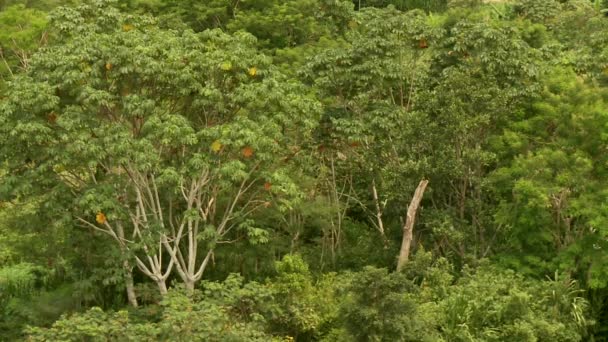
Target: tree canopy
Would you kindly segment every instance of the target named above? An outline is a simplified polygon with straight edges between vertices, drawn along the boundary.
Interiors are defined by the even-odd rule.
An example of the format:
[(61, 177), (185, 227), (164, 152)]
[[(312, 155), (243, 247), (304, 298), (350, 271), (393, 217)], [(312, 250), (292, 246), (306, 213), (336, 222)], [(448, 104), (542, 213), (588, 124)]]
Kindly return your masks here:
[(608, 20), (605, 1), (573, 0), (476, 1), (472, 0), (244, 0), (177, 1), (171, 0), (17, 0), (0, 2), (0, 340), (76, 341), (608, 341), (608, 254), (608, 182)]

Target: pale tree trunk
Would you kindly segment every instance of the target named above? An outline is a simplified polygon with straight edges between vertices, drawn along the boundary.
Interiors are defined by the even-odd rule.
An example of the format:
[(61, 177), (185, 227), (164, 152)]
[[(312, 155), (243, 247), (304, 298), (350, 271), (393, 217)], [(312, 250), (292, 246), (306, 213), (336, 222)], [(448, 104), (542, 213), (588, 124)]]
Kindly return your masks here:
[[(116, 240), (124, 255), (128, 254), (136, 243), (142, 244), (142, 252), (134, 256), (135, 265), (144, 274), (156, 283), (162, 296), (167, 293), (166, 281), (174, 269), (189, 292), (193, 292), (196, 284), (202, 277), (205, 270), (213, 256), (214, 248), (209, 248), (203, 258), (199, 258), (199, 242), (201, 230), (208, 226), (215, 226), (215, 244), (227, 244), (235, 242), (227, 239), (227, 234), (238, 226), (235, 217), (245, 217), (264, 205), (265, 201), (260, 200), (255, 197), (257, 193), (251, 189), (259, 180), (250, 176), (258, 166), (253, 167), (250, 174), (241, 182), (223, 212), (216, 213), (216, 205), (220, 190), (213, 182), (213, 175), (209, 169), (202, 170), (198, 176), (188, 180), (184, 180), (180, 186), (186, 210), (175, 217), (173, 211), (175, 199), (162, 197), (157, 186), (154, 174), (140, 171), (130, 164), (122, 167), (131, 180), (131, 189), (125, 189), (124, 198), (133, 197), (131, 201), (134, 205), (127, 207), (130, 218), (132, 231), (126, 237), (123, 222), (119, 220), (111, 222), (105, 219), (97, 225), (79, 216), (78, 221), (96, 230), (104, 232)], [(127, 272), (126, 281), (129, 300), (132, 305), (136, 305), (135, 292), (133, 288), (132, 273)], [(151, 233), (156, 242), (148, 242)], [(128, 263), (128, 271), (133, 269)], [(159, 230), (155, 225), (161, 226)]]
[[(172, 271), (174, 264), (173, 260), (171, 258), (163, 273), (162, 251), (162, 247), (160, 247), (154, 252), (150, 252), (150, 249), (146, 246), (143, 247), (147, 258), (143, 259), (137, 256), (135, 258), (138, 269), (147, 276), (156, 282), (159, 288), (160, 295), (165, 295), (167, 291), (166, 281)], [(143, 261), (147, 259), (147, 264)]]
[[(216, 244), (229, 244), (235, 242), (226, 239), (228, 233), (236, 227), (237, 223), (232, 221), (239, 215), (247, 216), (264, 205), (264, 201), (254, 200), (255, 192), (250, 194), (252, 187), (259, 179), (250, 179), (251, 173), (243, 180), (222, 213), (218, 213), (216, 205), (220, 190), (212, 183), (213, 177), (210, 170), (203, 170), (197, 178), (191, 180), (187, 183), (183, 182), (180, 187), (187, 211), (199, 213), (196, 217), (184, 217), (176, 228), (171, 226), (172, 237), (163, 239), (162, 244), (170, 256), (177, 272), (189, 293), (194, 291), (196, 283), (200, 281), (214, 253), (214, 248), (209, 249), (201, 261), (199, 257), (199, 232), (207, 225), (215, 225)], [(256, 169), (257, 165), (250, 171), (252, 172)]]
[[(134, 307), (138, 307), (137, 297), (135, 292), (132, 271), (133, 269), (127, 257), (126, 253), (126, 248), (123, 244), (119, 244), (123, 258), (125, 258), (123, 261), (123, 267), (127, 296), (129, 304)], [(119, 239), (124, 241), (124, 230), (120, 224), (117, 227), (117, 234)]]
[(132, 267), (128, 260), (123, 261), (123, 265), (125, 280), (126, 289), (128, 301), (130, 305), (134, 307), (138, 307), (137, 297), (135, 292), (132, 271)]
[(374, 202), (376, 209), (376, 214), (375, 214), (377, 222), (377, 228), (381, 235), (383, 242), (385, 250), (388, 248), (389, 242), (386, 236), (382, 217), (383, 215), (383, 206), (381, 206), (376, 186), (375, 180), (372, 180), (372, 193)]
[(160, 294), (164, 296), (165, 295), (166, 295), (168, 291), (167, 288), (166, 284), (165, 279), (159, 279), (161, 280), (157, 280), (156, 282), (159, 289)]
[[(345, 216), (349, 207), (349, 203), (352, 191), (352, 179), (349, 175), (343, 180), (339, 186), (337, 176), (333, 155), (330, 159), (331, 172), (330, 177), (327, 182), (328, 190), (328, 195), (332, 208), (335, 210), (336, 214), (330, 217), (330, 230), (329, 243), (332, 265), (335, 266), (338, 251), (339, 251), (342, 238), (342, 230)], [(327, 236), (325, 232), (324, 234), (324, 241)], [(343, 204), (343, 198), (346, 198), (344, 202)]]
[[(145, 208), (145, 202), (141, 196), (140, 189), (136, 187), (137, 199), (137, 205), (136, 210), (130, 212), (133, 230), (131, 238), (126, 238), (124, 229), (123, 222), (119, 220), (111, 223), (105, 219), (104, 222), (97, 222), (102, 226), (98, 226), (80, 217), (77, 220), (96, 230), (101, 231), (111, 236), (117, 242), (124, 258), (130, 250), (130, 247), (136, 240), (143, 241), (146, 233), (150, 226)], [(174, 260), (171, 258), (166, 266), (163, 265), (163, 254), (162, 241), (167, 238), (161, 234), (157, 247), (149, 246), (144, 243), (143, 248), (145, 255), (141, 257), (136, 255), (134, 257), (135, 263), (138, 269), (148, 277), (153, 280), (158, 284), (160, 293), (164, 295), (167, 291), (165, 282), (174, 266)], [(123, 263), (126, 274), (125, 278), (129, 300), (132, 305), (136, 302), (136, 298), (132, 279), (132, 267), (128, 262), (127, 266)]]
[[(164, 214), (155, 180), (154, 174), (142, 173), (134, 166), (128, 165), (124, 170), (130, 177), (135, 195), (135, 208), (130, 208), (129, 212), (133, 229), (132, 238), (144, 241), (146, 236), (151, 230), (151, 225), (155, 223), (159, 224), (164, 231), (166, 218)], [(164, 265), (163, 260), (163, 243), (167, 240), (166, 236), (163, 231), (157, 238), (158, 243), (150, 245), (143, 244), (144, 257), (135, 256), (136, 265), (140, 271), (153, 280), (154, 280), (158, 287), (161, 295), (165, 295), (167, 291), (166, 281), (171, 273), (175, 262), (173, 258), (169, 258), (169, 262)]]
[(397, 268), (398, 273), (407, 262), (409, 258), (410, 251), (413, 234), (413, 229), (415, 221), (416, 213), (418, 209), (425, 190), (428, 184), (428, 180), (421, 180), (417, 188), (409, 206), (407, 211), (407, 215), (405, 224), (403, 228), (403, 236), (402, 243), (398, 259)]

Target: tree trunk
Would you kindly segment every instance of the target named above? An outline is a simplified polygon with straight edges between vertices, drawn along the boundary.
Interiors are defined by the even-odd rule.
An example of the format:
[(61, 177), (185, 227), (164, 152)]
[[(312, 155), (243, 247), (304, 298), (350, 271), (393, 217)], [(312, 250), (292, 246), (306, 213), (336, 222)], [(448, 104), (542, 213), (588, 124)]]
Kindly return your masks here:
[(168, 291), (166, 285), (164, 278), (163, 280), (157, 280), (157, 286), (159, 287), (159, 291), (162, 296), (166, 295)]
[(134, 287), (134, 283), (132, 273), (132, 268), (128, 260), (125, 260), (123, 263), (124, 272), (125, 276), (125, 282), (127, 294), (128, 301), (130, 305), (134, 307), (138, 307), (138, 304), (136, 295)]
[(133, 275), (132, 271), (133, 269), (126, 255), (126, 248), (122, 242), (124, 239), (124, 230), (122, 224), (118, 223), (117, 226), (117, 235), (119, 239), (119, 243), (122, 256), (124, 258), (123, 263), (123, 267), (128, 301), (130, 305), (134, 307), (138, 307), (137, 299), (134, 287)]
[(375, 180), (372, 180), (372, 194), (376, 209), (377, 228), (379, 231), (384, 245), (384, 249), (388, 249), (389, 241), (386, 236), (382, 218), (383, 214), (383, 206), (380, 205), (379, 197), (375, 183)]
[(192, 295), (194, 292), (195, 285), (195, 281), (193, 280), (188, 280), (184, 282), (185, 287), (188, 294), (188, 295)]
[(416, 213), (427, 185), (428, 185), (428, 180), (421, 180), (417, 188), (410, 204), (407, 211), (407, 215), (405, 224), (403, 228), (403, 238), (397, 265), (397, 271), (399, 272), (407, 262), (409, 257), (411, 244), (413, 235), (413, 229), (415, 221)]

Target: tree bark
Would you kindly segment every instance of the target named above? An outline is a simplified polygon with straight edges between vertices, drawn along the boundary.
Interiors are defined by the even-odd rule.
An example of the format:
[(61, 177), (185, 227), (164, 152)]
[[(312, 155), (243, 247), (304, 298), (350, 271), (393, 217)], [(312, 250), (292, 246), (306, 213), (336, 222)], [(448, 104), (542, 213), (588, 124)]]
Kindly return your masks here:
[(162, 296), (166, 295), (168, 291), (167, 288), (166, 284), (164, 279), (160, 280), (158, 280), (156, 281), (158, 288), (159, 286), (159, 291)]
[(388, 247), (388, 242), (389, 242), (385, 234), (385, 233), (382, 216), (383, 214), (383, 208), (380, 204), (377, 189), (375, 184), (375, 180), (373, 180), (372, 183), (372, 192), (374, 203), (375, 203), (376, 211), (377, 227), (381, 235), (382, 241), (383, 239), (384, 248), (387, 249)]
[(426, 188), (428, 184), (428, 180), (421, 180), (415, 192), (407, 211), (407, 215), (405, 224), (403, 228), (403, 237), (399, 257), (398, 256), (397, 271), (399, 272), (407, 262), (409, 258), (410, 251), (413, 234), (413, 229), (415, 221), (416, 213), (418, 209), (423, 195)]
[(185, 287), (188, 294), (191, 295), (194, 293), (195, 285), (195, 281), (193, 280), (189, 280), (184, 282)]
[(133, 274), (132, 272), (133, 268), (127, 258), (126, 253), (126, 248), (123, 243), (125, 236), (123, 226), (119, 223), (117, 226), (117, 233), (120, 240), (119, 244), (122, 256), (124, 258), (123, 263), (124, 277), (127, 295), (128, 301), (130, 305), (134, 307), (138, 307), (137, 299), (134, 287)]
[(125, 282), (127, 294), (128, 301), (130, 305), (134, 307), (138, 307), (137, 297), (135, 292), (132, 272), (132, 268), (128, 260), (124, 260), (123, 265), (125, 277)]

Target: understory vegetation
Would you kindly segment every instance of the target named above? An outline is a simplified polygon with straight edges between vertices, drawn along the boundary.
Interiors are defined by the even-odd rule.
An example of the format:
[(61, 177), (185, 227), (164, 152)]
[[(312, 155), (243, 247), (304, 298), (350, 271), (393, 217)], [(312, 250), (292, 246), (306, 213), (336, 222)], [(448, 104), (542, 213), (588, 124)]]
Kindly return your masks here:
[(608, 165), (608, 2), (583, 0), (522, 0), (500, 1), (454, 0), (0, 0), (0, 341), (548, 341), (608, 341)]

